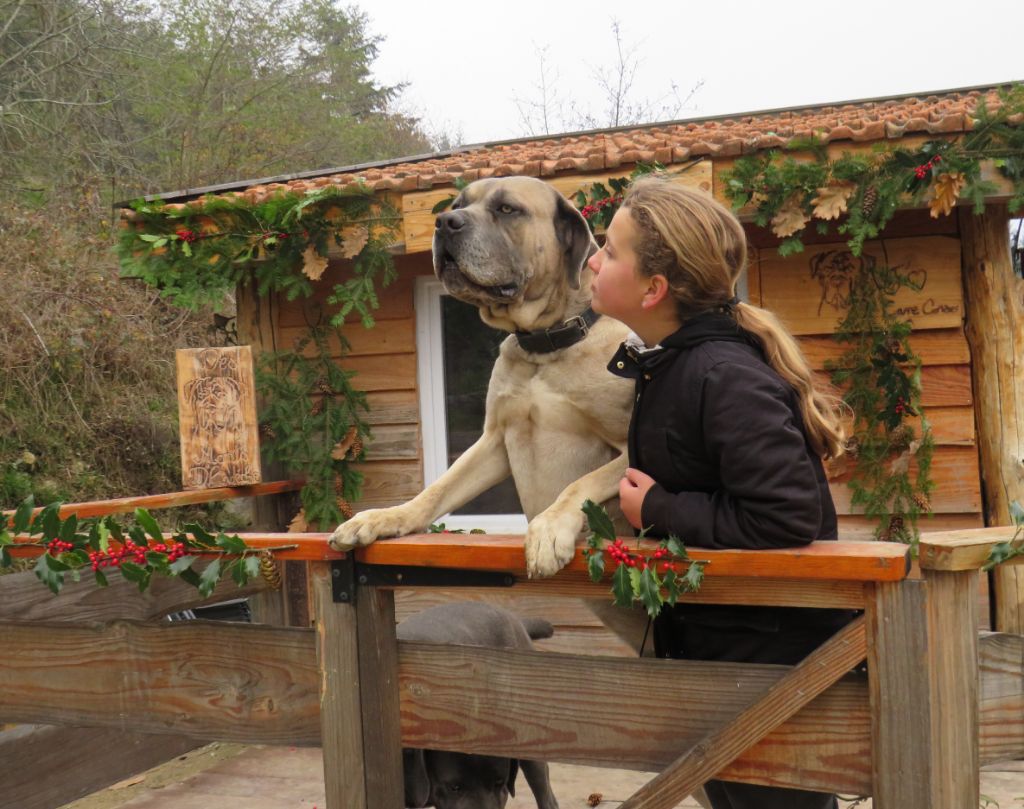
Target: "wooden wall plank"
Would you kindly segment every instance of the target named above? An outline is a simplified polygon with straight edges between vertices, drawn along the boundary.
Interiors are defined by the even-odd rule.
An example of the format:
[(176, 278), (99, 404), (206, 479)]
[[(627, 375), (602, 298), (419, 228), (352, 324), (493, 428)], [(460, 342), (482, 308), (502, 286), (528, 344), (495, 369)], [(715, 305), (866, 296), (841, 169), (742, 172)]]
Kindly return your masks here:
[[(931, 497), (932, 510), (936, 513), (981, 512), (981, 499), (977, 451), (971, 446), (939, 446), (934, 449), (931, 472), (931, 477), (935, 487)], [(849, 464), (842, 459), (829, 467), (829, 482), (837, 512), (842, 514), (855, 513), (859, 508), (855, 509), (851, 504), (852, 495), (846, 483), (852, 474)], [(915, 473), (915, 466), (911, 464), (911, 473)]]
[[(920, 357), (923, 365), (964, 365), (970, 363), (970, 350), (965, 336), (961, 328), (915, 330), (910, 337), (910, 346)], [(824, 370), (826, 360), (837, 361), (848, 345), (835, 341), (831, 335), (825, 335), (807, 335), (797, 338), (800, 346), (812, 367), (817, 370)]]
[[(958, 406), (965, 406), (973, 404), (973, 393), (971, 384), (970, 367), (965, 365), (944, 365), (922, 367), (921, 377), (922, 393), (922, 406), (926, 409), (935, 407)], [(826, 386), (831, 384), (830, 375), (823, 371), (815, 371), (815, 376), (818, 384)]]
[[(983, 521), (980, 513), (966, 513), (958, 514), (950, 513), (923, 517), (919, 522), (919, 530), (924, 533), (955, 530), (974, 529), (983, 527)], [(839, 516), (839, 532), (841, 540), (866, 540), (874, 537), (875, 521), (869, 521), (862, 515), (856, 515), (844, 514)]]
[(357, 374), (352, 380), (353, 386), (362, 391), (403, 390), (416, 390), (416, 358), (414, 354), (389, 354), (369, 356), (346, 357), (341, 364), (343, 368)]
[(367, 400), (369, 407), (369, 412), (363, 414), (362, 418), (371, 425), (384, 424), (419, 424), (419, 400), (415, 389), (402, 390), (382, 391), (368, 393)]
[(365, 475), (361, 498), (357, 504), (357, 510), (403, 503), (418, 494), (423, 488), (421, 463), (417, 461), (377, 461), (360, 464), (355, 467)]
[(895, 313), (912, 321), (915, 329), (959, 328), (964, 314), (960, 273), (960, 241), (954, 238), (939, 236), (885, 240), (885, 252), (867, 246), (861, 258), (852, 257), (844, 243), (810, 246), (803, 253), (784, 258), (778, 257), (778, 252), (766, 248), (760, 252), (762, 298), (765, 306), (777, 314), (794, 334), (829, 334), (835, 329), (845, 311), (851, 281), (857, 262), (871, 260), (899, 267), (922, 285), (920, 291), (903, 287), (894, 297)]
[(59, 595), (54, 596), (31, 571), (0, 576), (0, 620), (25, 622), (44, 621), (72, 622), (113, 620), (119, 618), (145, 620), (163, 617), (169, 613), (239, 597), (250, 597), (269, 589), (261, 576), (253, 579), (242, 589), (232, 581), (222, 580), (208, 599), (202, 598), (196, 589), (177, 578), (155, 577), (145, 593), (139, 593), (137, 585), (126, 581), (119, 576), (109, 576), (109, 587), (99, 589), (89, 576), (78, 582), (69, 579)]
[[(359, 356), (379, 354), (408, 353), (415, 353), (415, 320), (411, 318), (385, 319), (377, 319), (373, 328), (366, 329), (358, 320), (345, 324), (341, 331), (342, 335), (348, 342), (348, 356)], [(280, 329), (282, 344), (293, 345), (309, 330), (304, 326), (287, 326)], [(338, 359), (345, 354), (337, 334), (331, 333), (328, 339), (331, 358)], [(303, 350), (303, 355), (313, 357), (319, 355), (316, 346), (310, 342)]]
[(79, 728), (38, 725), (22, 725), (0, 734), (0, 806), (16, 809), (52, 809), (78, 799), (196, 748), (202, 742), (184, 737), (126, 732), (110, 728)]
[[(458, 193), (453, 187), (446, 187), (441, 189), (403, 194), (402, 200), (403, 230), (406, 253), (428, 253), (431, 249), (436, 216), (431, 210), (437, 203)], [(596, 182), (606, 182), (610, 179), (628, 177), (632, 166), (585, 175), (563, 175), (543, 179), (565, 196), (571, 198), (578, 191), (586, 189)], [(669, 167), (669, 171), (675, 174), (677, 181), (689, 187), (695, 188), (711, 193), (712, 171), (711, 161), (702, 161), (680, 172), (677, 167)]]
[(372, 427), (372, 438), (366, 443), (366, 459), (370, 461), (393, 460), (418, 460), (420, 456), (420, 442), (418, 425), (412, 424), (405, 424), (393, 425), (381, 424)]

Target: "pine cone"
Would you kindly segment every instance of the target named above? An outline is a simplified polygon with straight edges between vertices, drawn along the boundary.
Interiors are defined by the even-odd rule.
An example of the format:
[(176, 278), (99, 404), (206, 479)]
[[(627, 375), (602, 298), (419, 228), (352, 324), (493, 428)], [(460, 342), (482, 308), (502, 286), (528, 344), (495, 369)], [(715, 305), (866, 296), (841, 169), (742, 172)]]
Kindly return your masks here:
[(316, 416), (323, 412), (325, 405), (325, 400), (322, 396), (314, 402), (310, 411), (310, 415), (315, 417)]
[(857, 436), (850, 436), (847, 440), (845, 446), (845, 452), (850, 458), (855, 460), (858, 457), (860, 449), (860, 444)]
[(877, 203), (879, 194), (877, 189), (875, 186), (871, 186), (865, 191), (861, 205), (862, 212), (865, 217), (870, 217)]
[(344, 482), (342, 477), (340, 473), (335, 473), (334, 478), (334, 488), (337, 496), (340, 497), (344, 494)]
[(350, 449), (350, 453), (353, 460), (357, 460), (362, 456), (364, 449), (363, 441), (359, 435), (356, 435), (353, 441)]
[(887, 529), (890, 534), (899, 534), (904, 530), (905, 524), (905, 519), (903, 515), (896, 514), (891, 516), (889, 520), (888, 529)]
[(927, 496), (920, 492), (916, 492), (912, 498), (915, 505), (922, 513), (930, 513), (932, 510), (932, 506)]
[(354, 512), (349, 502), (344, 497), (337, 497), (337, 503), (338, 507), (345, 519), (349, 519), (353, 516)]
[(317, 378), (315, 384), (316, 388), (323, 394), (330, 395), (334, 392), (330, 386), (326, 377), (324, 375)]
[(265, 550), (260, 553), (259, 564), (260, 573), (269, 586), (274, 590), (281, 590), (282, 582), (281, 576), (272, 554), (270, 550)]
[(890, 444), (893, 450), (897, 452), (904, 452), (909, 449), (912, 433), (911, 429), (905, 425), (900, 425), (890, 432), (889, 438)]
[(276, 437), (276, 432), (273, 428), (269, 423), (261, 424), (259, 430), (262, 435), (271, 440), (275, 440), (277, 436)]

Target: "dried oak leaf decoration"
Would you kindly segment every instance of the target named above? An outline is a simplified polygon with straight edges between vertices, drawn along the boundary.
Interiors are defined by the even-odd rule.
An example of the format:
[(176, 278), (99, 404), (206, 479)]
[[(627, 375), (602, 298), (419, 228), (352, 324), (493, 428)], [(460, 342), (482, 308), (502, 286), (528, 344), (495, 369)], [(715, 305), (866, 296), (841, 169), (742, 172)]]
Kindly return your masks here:
[(856, 190), (855, 184), (848, 182), (843, 182), (817, 189), (817, 194), (812, 200), (814, 217), (825, 220), (836, 219), (847, 211), (847, 202)]
[(307, 532), (309, 526), (305, 515), (304, 508), (300, 508), (300, 509), (290, 522), (288, 528), (288, 533), (303, 533)]
[(933, 196), (929, 205), (931, 218), (937, 218), (941, 215), (948, 215), (952, 210), (966, 182), (966, 177), (960, 172), (941, 173), (936, 180), (933, 187)]
[(343, 258), (349, 259), (353, 258), (359, 254), (367, 243), (369, 236), (369, 231), (366, 225), (356, 225), (354, 226), (346, 227), (341, 230), (342, 245), (341, 252)]
[(332, 460), (343, 460), (356, 441), (357, 437), (357, 429), (355, 425), (352, 425), (343, 438), (336, 444), (331, 453)]
[(328, 262), (327, 258), (319, 254), (314, 245), (309, 245), (303, 253), (303, 264), (302, 271), (310, 280), (315, 281), (320, 279), (327, 267)]
[(803, 229), (810, 219), (795, 196), (789, 199), (771, 220), (772, 233), (781, 238), (786, 238)]

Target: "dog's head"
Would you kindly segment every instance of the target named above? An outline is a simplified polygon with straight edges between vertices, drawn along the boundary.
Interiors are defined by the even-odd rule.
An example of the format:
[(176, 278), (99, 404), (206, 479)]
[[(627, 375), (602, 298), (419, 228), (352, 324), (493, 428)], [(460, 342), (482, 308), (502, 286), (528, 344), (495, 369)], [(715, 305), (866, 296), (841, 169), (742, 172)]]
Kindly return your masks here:
[(518, 771), (518, 759), (405, 748), (403, 752), (403, 771), (405, 783), (405, 806), (410, 807), (432, 806), (438, 809), (504, 809), (509, 797), (515, 795), (514, 786)]
[(558, 321), (572, 293), (581, 289), (581, 274), (596, 245), (582, 215), (554, 188), (535, 178), (513, 177), (481, 180), (470, 184), (455, 198), (450, 209), (437, 216), (433, 244), (434, 272), (453, 296), (479, 307), (484, 320), (500, 328), (539, 328)]
[(855, 257), (850, 251), (825, 251), (814, 256), (810, 263), (811, 277), (819, 282), (821, 289), (821, 302), (839, 310), (849, 307), (851, 288), (854, 276), (860, 268), (863, 257)]

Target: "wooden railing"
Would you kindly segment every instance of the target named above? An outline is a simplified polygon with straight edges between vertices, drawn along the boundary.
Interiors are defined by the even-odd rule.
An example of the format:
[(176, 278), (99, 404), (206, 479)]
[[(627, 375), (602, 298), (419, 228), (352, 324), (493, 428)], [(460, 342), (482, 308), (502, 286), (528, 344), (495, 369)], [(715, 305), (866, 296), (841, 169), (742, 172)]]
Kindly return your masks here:
[[(909, 577), (909, 552), (903, 545), (869, 542), (824, 542), (797, 549), (766, 551), (699, 551), (709, 562), (701, 590), (684, 598), (707, 603), (856, 608), (865, 615), (797, 667), (613, 658), (396, 642), (393, 590), (422, 588), (461, 579), (478, 589), (496, 585), (526, 594), (607, 599), (607, 584), (590, 583), (580, 554), (555, 578), (526, 579), (521, 537), (433, 534), (383, 541), (346, 555), (329, 549), (325, 534), (241, 534), (250, 546), (288, 548), (275, 555), (309, 563), (315, 629), (196, 622), (167, 624), (117, 619), (108, 611), (55, 622), (56, 610), (17, 611), (0, 589), (0, 721), (60, 724), (212, 740), (323, 746), (329, 809), (396, 809), (401, 806), (400, 745), (663, 771), (624, 805), (627, 809), (671, 807), (707, 777), (872, 795), (876, 808), (962, 809), (978, 805), (979, 764), (1024, 755), (1024, 641), (1015, 635), (977, 635), (978, 570), (993, 544), (1008, 539), (1010, 528), (926, 535), (920, 546), (920, 576)], [(80, 585), (50, 602), (85, 604)], [(140, 499), (129, 498), (103, 507), (130, 511)], [(868, 676), (849, 671), (866, 656)], [(614, 699), (625, 688), (634, 699)]]

